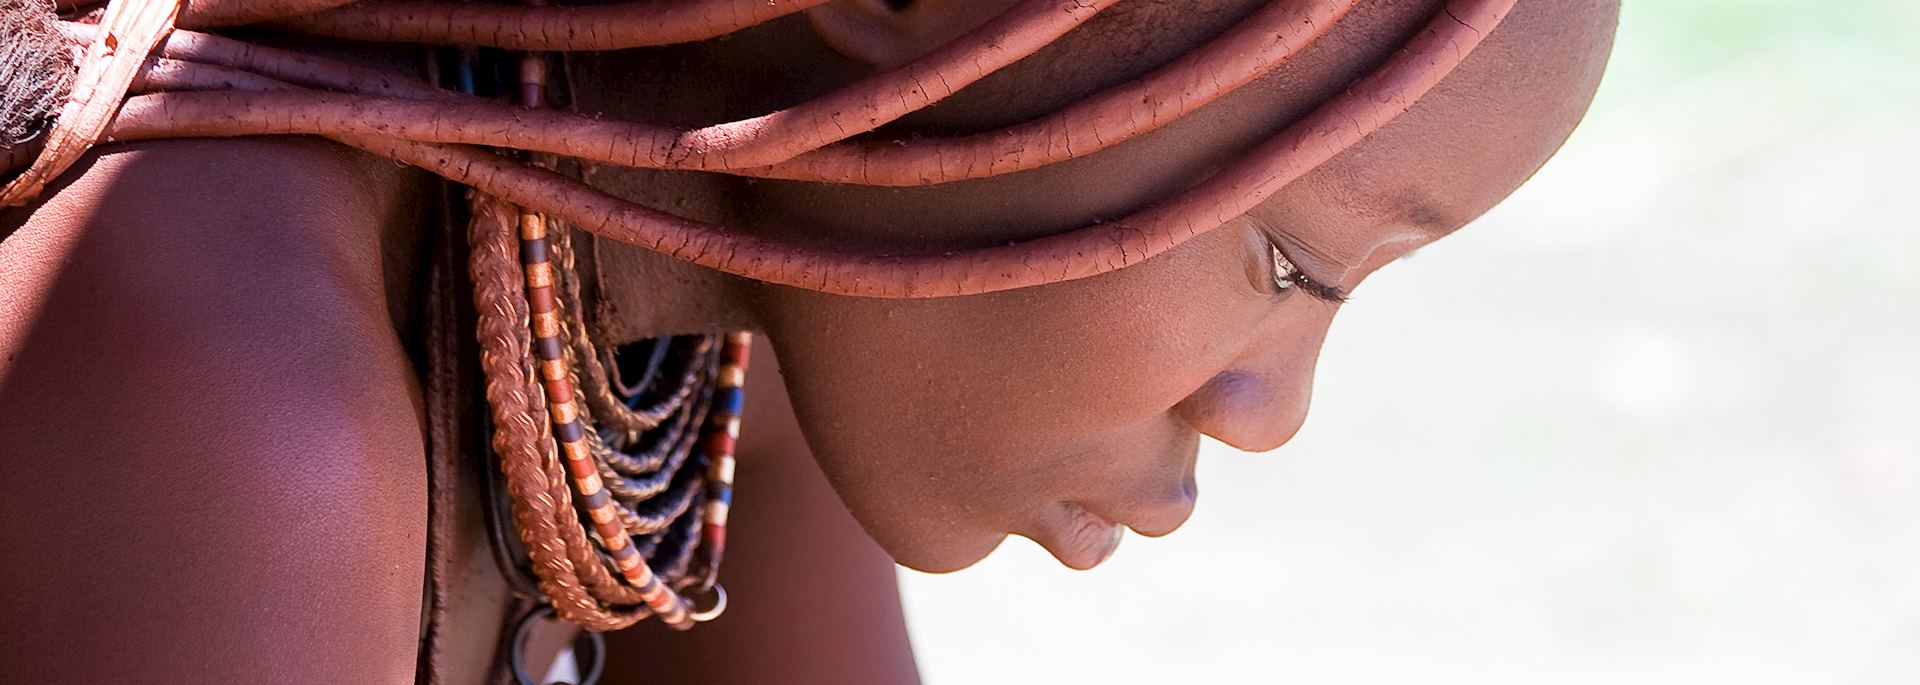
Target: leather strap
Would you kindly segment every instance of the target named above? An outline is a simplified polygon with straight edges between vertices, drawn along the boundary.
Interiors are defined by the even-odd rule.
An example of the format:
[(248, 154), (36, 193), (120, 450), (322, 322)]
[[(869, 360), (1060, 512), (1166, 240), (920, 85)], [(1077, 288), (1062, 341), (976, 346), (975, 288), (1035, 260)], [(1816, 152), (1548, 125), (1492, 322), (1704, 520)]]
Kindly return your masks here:
[(503, 643), (512, 617), (524, 611), (528, 601), (515, 598), (493, 556), (483, 475), (492, 465), (484, 446), (474, 325), (464, 264), (464, 188), (444, 183), (442, 209), (428, 248), (430, 258), (421, 317), (424, 340), (421, 370), (424, 390), (429, 488), (425, 587), (417, 683), (425, 685), (466, 685), (510, 683), (512, 674), (505, 668)]

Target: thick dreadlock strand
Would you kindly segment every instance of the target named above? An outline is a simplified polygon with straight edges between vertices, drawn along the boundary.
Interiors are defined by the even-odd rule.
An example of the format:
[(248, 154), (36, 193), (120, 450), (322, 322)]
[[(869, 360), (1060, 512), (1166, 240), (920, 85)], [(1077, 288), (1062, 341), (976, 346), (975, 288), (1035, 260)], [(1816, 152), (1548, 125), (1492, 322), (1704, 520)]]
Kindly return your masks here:
[[(263, 76), (344, 93), (293, 91), (152, 94), (128, 101), (108, 131), (99, 112), (67, 138), (116, 139), (305, 133), (320, 135), (413, 165), (605, 237), (641, 246), (690, 263), (761, 281), (835, 294), (888, 298), (947, 297), (1022, 288), (1094, 276), (1145, 261), (1230, 220), (1395, 119), (1450, 73), (1504, 18), (1516, 0), (1449, 0), (1429, 25), (1375, 71), (1285, 130), (1184, 193), (1124, 218), (1033, 241), (944, 254), (883, 255), (813, 246), (706, 224), (606, 195), (584, 184), (467, 145), (528, 149), (626, 166), (686, 169), (879, 185), (912, 185), (997, 175), (1080, 156), (1091, 148), (1145, 132), (1251, 81), (1310, 41), (1358, 0), (1275, 0), (1245, 25), (1259, 30), (1231, 30), (1188, 58), (1046, 119), (1040, 129), (1010, 129), (922, 145), (912, 141), (842, 142), (936, 101), (962, 85), (1030, 54), (1114, 0), (1024, 0), (1002, 16), (926, 56), (809, 102), (758, 117), (689, 130), (642, 122), (612, 122), (508, 108), (355, 76), (340, 65), (310, 58), (284, 62), (285, 72)], [(510, 34), (542, 35), (556, 17), (576, 22), (581, 15), (547, 9), (500, 7), (466, 24)], [(14, 205), (31, 196), (77, 154), (69, 143), (42, 156), (39, 173), (3, 198)], [(335, 16), (375, 16), (374, 8), (395, 8), (450, 19), (458, 4), (395, 2), (348, 6)], [(738, 0), (690, 0), (673, 5), (676, 17), (720, 18), (741, 7)], [(575, 32), (557, 31), (542, 50), (586, 48)], [(107, 7), (165, 7), (179, 0), (115, 0)], [(627, 26), (669, 38), (667, 24)], [(239, 55), (229, 55), (220, 65), (253, 71)], [(788, 0), (767, 12), (793, 11), (809, 0)], [(320, 0), (283, 0), (282, 9)], [(191, 42), (198, 34), (176, 32), (173, 37)]]

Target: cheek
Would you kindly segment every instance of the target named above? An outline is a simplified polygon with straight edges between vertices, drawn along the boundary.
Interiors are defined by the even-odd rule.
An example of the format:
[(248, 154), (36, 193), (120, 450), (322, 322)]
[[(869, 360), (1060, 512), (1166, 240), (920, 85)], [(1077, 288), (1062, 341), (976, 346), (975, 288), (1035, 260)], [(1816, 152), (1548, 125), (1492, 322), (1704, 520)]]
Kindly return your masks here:
[(889, 529), (918, 522), (978, 520), (1045, 493), (1064, 472), (1080, 468), (1063, 462), (1103, 453), (1102, 446), (1152, 427), (1164, 432), (1169, 410), (1232, 361), (1272, 302), (1249, 286), (1240, 241), (1220, 230), (1148, 263), (1092, 279), (994, 295), (922, 301), (890, 301), (824, 296), (785, 289), (771, 290), (762, 315), (780, 355), (797, 412), (817, 457), (853, 511), (886, 546)]
[[(934, 447), (947, 442), (1009, 441), (1030, 447), (1039, 442), (1066, 442), (1161, 415), (1230, 362), (1245, 345), (1272, 302), (1248, 285), (1239, 246), (1230, 236), (1208, 235), (1158, 259), (1102, 277), (985, 296), (914, 301), (892, 301), (822, 296), (785, 290), (769, 322), (774, 341), (792, 359), (790, 381), (813, 408), (801, 407), (836, 425), (875, 425), (884, 416), (889, 426), (914, 433), (893, 438)], [(1021, 435), (982, 436), (980, 432), (1018, 428)], [(833, 442), (870, 437), (819, 435)]]

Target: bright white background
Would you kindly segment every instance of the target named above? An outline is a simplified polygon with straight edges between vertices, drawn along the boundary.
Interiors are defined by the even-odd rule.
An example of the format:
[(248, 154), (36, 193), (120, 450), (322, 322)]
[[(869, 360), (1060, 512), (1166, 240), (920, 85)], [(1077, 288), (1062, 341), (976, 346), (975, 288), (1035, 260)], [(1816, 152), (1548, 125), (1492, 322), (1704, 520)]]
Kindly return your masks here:
[(1201, 458), (1201, 507), (1183, 531), (1166, 540), (1129, 539), (1106, 567), (1085, 574), (1063, 570), (1032, 544), (1016, 539), (975, 569), (949, 576), (901, 574), (916, 649), (929, 685), (1001, 683), (1571, 683), (1920, 684), (1920, 230), (1913, 203), (1920, 190), (1920, 7), (1907, 0), (1628, 0), (1614, 65), (1586, 126), (1536, 181), (1477, 225), (1373, 277), (1336, 321), (1321, 366), (1312, 421), (1295, 442), (1272, 455), (1245, 455), (1211, 443)]

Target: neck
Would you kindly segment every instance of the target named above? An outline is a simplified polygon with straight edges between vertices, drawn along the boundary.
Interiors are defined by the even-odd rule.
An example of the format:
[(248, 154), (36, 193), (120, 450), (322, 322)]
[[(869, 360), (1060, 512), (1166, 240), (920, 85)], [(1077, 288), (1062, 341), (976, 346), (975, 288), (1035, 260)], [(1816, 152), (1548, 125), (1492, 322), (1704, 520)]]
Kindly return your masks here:
[(603, 344), (620, 345), (662, 336), (742, 330), (759, 331), (760, 325), (741, 302), (737, 278), (681, 262), (638, 247), (604, 239), (589, 239), (576, 233), (578, 242), (591, 242), (593, 248), (581, 251), (580, 278), (592, 285), (588, 290), (593, 315), (600, 324)]

